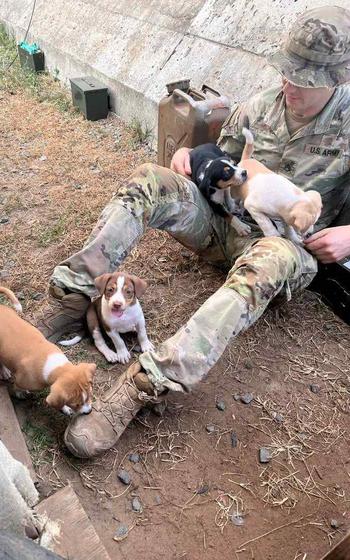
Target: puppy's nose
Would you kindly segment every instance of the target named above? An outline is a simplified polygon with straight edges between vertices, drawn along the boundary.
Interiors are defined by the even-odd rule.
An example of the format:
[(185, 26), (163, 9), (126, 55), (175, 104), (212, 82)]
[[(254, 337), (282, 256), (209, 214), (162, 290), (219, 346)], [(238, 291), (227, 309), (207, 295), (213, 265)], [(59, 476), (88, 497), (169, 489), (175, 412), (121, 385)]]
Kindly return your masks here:
[(247, 172), (246, 170), (242, 170), (241, 175), (243, 180), (246, 180), (247, 178)]
[(115, 310), (119, 310), (122, 306), (122, 304), (118, 302), (114, 302), (112, 308)]

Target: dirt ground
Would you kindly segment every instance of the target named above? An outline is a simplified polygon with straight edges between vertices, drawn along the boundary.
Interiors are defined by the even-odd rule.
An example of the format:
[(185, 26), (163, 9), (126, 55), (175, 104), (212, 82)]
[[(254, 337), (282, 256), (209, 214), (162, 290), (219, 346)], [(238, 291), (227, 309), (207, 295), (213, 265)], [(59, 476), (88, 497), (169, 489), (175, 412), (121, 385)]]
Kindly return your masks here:
[[(350, 459), (349, 455), (350, 401), (349, 366), (350, 329), (321, 304), (313, 293), (306, 292), (278, 311), (270, 309), (258, 324), (232, 342), (209, 376), (191, 395), (169, 397), (165, 411), (144, 409), (115, 448), (92, 461), (76, 460), (63, 446), (62, 435), (68, 419), (43, 406), (42, 394), (16, 405), (39, 478), (43, 497), (69, 483), (73, 486), (113, 560), (140, 558), (250, 560), (319, 560), (350, 527)], [(115, 116), (98, 123), (85, 122), (80, 115), (62, 111), (25, 93), (7, 90), (0, 92), (0, 247), (0, 282), (20, 294), (27, 319), (38, 317), (49, 308), (46, 292), (49, 277), (54, 265), (80, 247), (106, 202), (136, 164), (155, 159), (155, 154), (137, 142), (135, 130), (126, 128)], [(224, 281), (222, 273), (203, 263), (162, 232), (148, 232), (125, 263), (125, 268), (148, 279), (150, 286), (142, 301), (151, 338), (157, 342), (174, 333), (193, 312)], [(94, 394), (103, 393), (124, 369), (107, 364), (87, 340), (67, 352), (72, 360), (93, 359), (99, 364)], [(132, 483), (125, 487), (117, 478), (118, 468), (127, 469)], [(267, 446), (272, 457), (268, 464), (259, 463), (259, 449)], [(129, 531), (123, 541), (112, 538), (125, 525)], [(130, 504), (138, 496), (143, 511), (135, 513)], [(239, 397), (251, 392), (253, 400), (245, 405)], [(139, 453), (140, 462), (131, 463), (129, 453)]]

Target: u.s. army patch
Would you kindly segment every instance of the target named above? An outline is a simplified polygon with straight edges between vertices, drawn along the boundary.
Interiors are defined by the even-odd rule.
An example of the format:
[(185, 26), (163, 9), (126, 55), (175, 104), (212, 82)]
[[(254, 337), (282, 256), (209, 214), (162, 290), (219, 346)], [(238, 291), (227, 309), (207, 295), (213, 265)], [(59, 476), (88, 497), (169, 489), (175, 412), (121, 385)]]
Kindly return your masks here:
[(304, 153), (312, 155), (315, 155), (323, 157), (337, 157), (341, 154), (342, 150), (338, 148), (328, 147), (326, 147), (318, 145), (306, 144), (304, 148)]

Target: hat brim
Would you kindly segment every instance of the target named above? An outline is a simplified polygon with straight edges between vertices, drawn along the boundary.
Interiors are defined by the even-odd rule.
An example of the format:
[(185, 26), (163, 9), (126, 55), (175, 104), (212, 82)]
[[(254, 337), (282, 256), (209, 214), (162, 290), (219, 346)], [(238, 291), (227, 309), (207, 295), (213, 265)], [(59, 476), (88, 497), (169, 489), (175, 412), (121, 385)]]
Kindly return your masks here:
[(342, 64), (330, 66), (320, 66), (309, 63), (300, 57), (281, 50), (275, 53), (268, 58), (268, 62), (284, 77), (289, 81), (297, 86), (307, 88), (327, 87), (332, 88), (350, 81), (350, 60)]

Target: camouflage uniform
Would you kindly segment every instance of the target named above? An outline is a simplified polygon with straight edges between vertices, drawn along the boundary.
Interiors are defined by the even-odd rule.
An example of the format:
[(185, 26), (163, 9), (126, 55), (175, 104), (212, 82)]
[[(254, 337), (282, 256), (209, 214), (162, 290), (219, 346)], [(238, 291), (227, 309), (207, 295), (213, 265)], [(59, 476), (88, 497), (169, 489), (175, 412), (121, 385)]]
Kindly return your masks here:
[[(140, 361), (157, 391), (161, 392), (165, 388), (177, 390), (190, 390), (214, 365), (231, 339), (259, 318), (276, 294), (283, 294), (289, 299), (291, 295), (309, 284), (317, 270), (316, 260), (307, 251), (288, 240), (276, 237), (264, 239), (259, 229), (246, 214), (243, 219), (250, 223), (253, 233), (247, 238), (239, 237), (220, 216), (216, 215), (191, 181), (167, 169), (151, 164), (147, 164), (138, 168), (120, 189), (103, 212), (99, 221), (83, 249), (54, 269), (53, 281), (57, 286), (92, 296), (96, 295), (93, 279), (100, 274), (118, 267), (148, 227), (165, 230), (181, 243), (208, 261), (227, 268), (229, 272), (224, 286), (214, 293), (174, 336), (158, 345), (155, 351), (141, 354)], [(322, 196), (324, 207), (317, 228), (327, 227), (333, 222), (346, 200), (349, 188), (350, 86), (342, 86), (337, 89), (328, 104), (318, 116), (290, 137), (286, 123), (284, 99), (280, 88), (271, 89), (258, 95), (235, 109), (224, 125), (218, 144), (236, 159), (240, 158), (243, 145), (242, 124), (247, 118), (255, 137), (255, 157), (272, 170), (288, 178), (304, 189), (317, 189)], [(295, 71), (293, 77), (297, 81), (298, 77)]]

